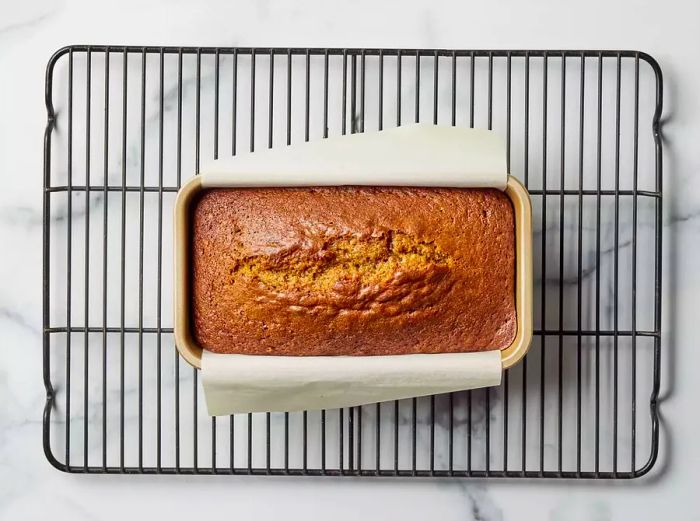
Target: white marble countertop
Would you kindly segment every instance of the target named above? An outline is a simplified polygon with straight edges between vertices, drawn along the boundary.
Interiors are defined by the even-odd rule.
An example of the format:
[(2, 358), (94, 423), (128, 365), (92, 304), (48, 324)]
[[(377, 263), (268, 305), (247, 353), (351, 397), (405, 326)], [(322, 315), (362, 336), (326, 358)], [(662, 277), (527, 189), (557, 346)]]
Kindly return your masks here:
[[(700, 205), (697, 146), (700, 136), (700, 73), (696, 64), (700, 48), (700, 4), (689, 0), (596, 1), (574, 5), (548, 0), (467, 3), (401, 1), (371, 2), (363, 0), (336, 5), (320, 0), (284, 1), (134, 1), (37, 0), (29, 2), (2, 2), (0, 8), (0, 168), (5, 183), (0, 193), (0, 237), (5, 247), (0, 256), (0, 344), (6, 357), (0, 365), (0, 519), (123, 519), (130, 516), (167, 518), (224, 515), (245, 519), (375, 519), (499, 520), (504, 519), (606, 520), (611, 519), (700, 519), (697, 472), (700, 467), (700, 449), (694, 437), (700, 425), (695, 398), (700, 392), (700, 381), (694, 373), (700, 361), (695, 332), (697, 309), (693, 303), (700, 289), (697, 260), (700, 255)], [(41, 449), (41, 415), (45, 393), (41, 381), (41, 234), (42, 138), (46, 118), (43, 100), (45, 64), (55, 49), (71, 43), (235, 46), (332, 46), (460, 48), (586, 48), (641, 49), (657, 58), (665, 75), (664, 126), (665, 149), (663, 347), (660, 459), (649, 475), (631, 482), (345, 479), (235, 477), (97, 476), (69, 475), (58, 472), (47, 463)]]

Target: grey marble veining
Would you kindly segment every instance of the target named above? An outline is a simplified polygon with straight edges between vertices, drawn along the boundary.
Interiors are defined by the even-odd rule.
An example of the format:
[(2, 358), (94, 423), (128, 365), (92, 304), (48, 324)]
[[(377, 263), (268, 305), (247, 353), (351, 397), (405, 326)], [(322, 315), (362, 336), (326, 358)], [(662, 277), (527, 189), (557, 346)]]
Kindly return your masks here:
[[(0, 338), (4, 353), (0, 369), (0, 519), (121, 519), (137, 511), (146, 516), (205, 516), (226, 511), (248, 518), (305, 517), (430, 519), (540, 519), (579, 520), (693, 518), (699, 513), (695, 492), (697, 415), (691, 414), (696, 393), (695, 302), (700, 283), (697, 273), (698, 207), (695, 151), (699, 132), (694, 94), (700, 87), (700, 76), (691, 65), (697, 50), (697, 5), (675, 0), (662, 9), (652, 2), (625, 2), (615, 11), (597, 3), (577, 12), (576, 21), (549, 0), (474, 6), (358, 3), (331, 7), (317, 0), (294, 6), (278, 2), (130, 3), (98, 5), (70, 0), (0, 7), (0, 65), (9, 72), (0, 88), (0, 172), (11, 172), (0, 196)], [(634, 47), (649, 51), (661, 62), (666, 82), (664, 219), (664, 287), (660, 458), (650, 477), (627, 483), (500, 481), (295, 480), (152, 478), (65, 476), (48, 467), (41, 450), (41, 418), (45, 397), (41, 377), (42, 136), (45, 123), (43, 72), (48, 56), (65, 43), (223, 45), (234, 41), (247, 45), (498, 47)], [(108, 272), (107, 295), (119, 296), (121, 193), (93, 190), (88, 198), (77, 192), (72, 199), (72, 325), (80, 327), (84, 319), (84, 225), (89, 219), (91, 239), (88, 314), (91, 327), (102, 327), (103, 211), (108, 208)], [(601, 268), (595, 265), (596, 222), (586, 206), (583, 229), (582, 272), (585, 307), (600, 279), (602, 328), (613, 327), (613, 257), (620, 256), (618, 324), (629, 328), (631, 219), (629, 199), (620, 207), (618, 249), (615, 245), (611, 197), (605, 197), (601, 226)], [(72, 334), (71, 464), (82, 465), (82, 434), (87, 418), (89, 462), (101, 465), (102, 432), (102, 334), (89, 334), (89, 378), (83, 382), (84, 336)], [(122, 166), (120, 56), (111, 55), (108, 185), (120, 186), (124, 170), (129, 185), (138, 184), (141, 166), (139, 81), (129, 94), (125, 171)], [(161, 348), (163, 464), (174, 463), (174, 364), (180, 363), (182, 465), (191, 465), (193, 372), (173, 356), (171, 336), (163, 334)], [(544, 323), (558, 328), (559, 232), (558, 198), (550, 197), (546, 220), (535, 214), (536, 276), (546, 281)], [(65, 196), (51, 196), (53, 319), (59, 324), (66, 319), (65, 241), (68, 234), (68, 204)], [(542, 161), (538, 100), (531, 100), (530, 186), (540, 189), (545, 171), (550, 190), (559, 188), (560, 127), (549, 120), (548, 160)], [(650, 328), (649, 299), (653, 289), (648, 257), (653, 236), (653, 209), (640, 197), (638, 220), (638, 328)], [(119, 464), (120, 378), (120, 335), (107, 336), (107, 437), (110, 464)], [(492, 443), (502, 444), (503, 390), (491, 390), (488, 415), (483, 391), (473, 392), (472, 421), (473, 465), (484, 466), (485, 417), (490, 419)], [(125, 450), (130, 462), (138, 457), (138, 336), (126, 335)], [(146, 184), (157, 186), (159, 124), (158, 58), (149, 58), (145, 118)], [(126, 273), (126, 326), (138, 324), (138, 193), (129, 193), (127, 205)], [(143, 338), (145, 463), (154, 464), (158, 346), (152, 336)], [(175, 126), (177, 115), (176, 57), (166, 57), (164, 185), (175, 186), (177, 162)], [(157, 195), (145, 195), (144, 324), (157, 326), (153, 221), (158, 218)], [(528, 357), (527, 410), (536, 416), (540, 410), (540, 369), (557, 370), (559, 341), (556, 335), (535, 346)], [(638, 339), (637, 467), (648, 454), (649, 340)], [(190, 57), (183, 76), (182, 179), (193, 174), (196, 82)], [(564, 204), (564, 299), (576, 301), (578, 209), (575, 195)], [(91, 185), (104, 183), (102, 148), (103, 86), (101, 61), (93, 61)], [(213, 57), (202, 57), (201, 160), (213, 157)], [(543, 459), (548, 467), (557, 465), (558, 382), (545, 379)], [(286, 56), (275, 57), (275, 108), (272, 146), (285, 145), (287, 138), (285, 104)], [(50, 370), (57, 396), (53, 414), (56, 455), (63, 459), (66, 367), (57, 356)], [(268, 146), (267, 56), (258, 60), (255, 149)], [(65, 184), (66, 99), (54, 99), (58, 117), (52, 183)], [(564, 414), (575, 406), (577, 339), (564, 338)], [(520, 440), (522, 367), (509, 374), (509, 434), (514, 445)], [(237, 151), (249, 150), (250, 88), (239, 77)], [(301, 57), (294, 75), (292, 142), (303, 141), (304, 74)], [(162, 310), (170, 307), (170, 195), (164, 197)], [(445, 468), (449, 415), (446, 397), (436, 399), (436, 468)], [(340, 62), (331, 60), (330, 134), (341, 132)], [(421, 60), (420, 120), (433, 119), (431, 58)], [(459, 440), (454, 453), (462, 465), (466, 460), (466, 395), (458, 393), (453, 424)], [(613, 108), (606, 100), (602, 162), (605, 173), (614, 167)], [(586, 136), (595, 136), (595, 63), (586, 67)], [(377, 75), (367, 74), (366, 115), (354, 124), (377, 129)], [(388, 422), (381, 438), (383, 465), (393, 465), (393, 406), (381, 405)], [(416, 438), (422, 448), (430, 444), (429, 400), (419, 399)], [(220, 113), (230, 115), (231, 57), (222, 56)], [(620, 340), (620, 400), (630, 399), (629, 346)], [(76, 138), (73, 154), (73, 183), (80, 186), (85, 180), (85, 143)], [(566, 189), (577, 189), (578, 149), (565, 145)], [(211, 420), (199, 415), (200, 464), (209, 465)], [(529, 468), (539, 468), (539, 422), (528, 421), (527, 438), (535, 442), (526, 454)], [(311, 84), (311, 139), (321, 136), (319, 84)], [(227, 464), (229, 428), (228, 418), (217, 420), (218, 464)], [(589, 432), (593, 396), (584, 392), (584, 461), (594, 449)], [(594, 377), (594, 342), (585, 338), (581, 347), (586, 381)], [(328, 417), (329, 465), (338, 457), (338, 417)], [(219, 154), (230, 153), (232, 137), (230, 117), (220, 118)], [(629, 417), (618, 423), (620, 459), (629, 461)], [(566, 110), (575, 120), (577, 72), (570, 68)], [(609, 392), (611, 343), (601, 340), (604, 392)], [(403, 90), (402, 123), (413, 122), (415, 90)], [(84, 136), (82, 91), (76, 91), (74, 137)], [(458, 106), (468, 107), (467, 69), (458, 68)], [(559, 104), (556, 63), (551, 62), (550, 114), (555, 115)], [(440, 67), (439, 99), (450, 100), (449, 62)], [(374, 434), (368, 431), (363, 439), (363, 467), (373, 465)], [(513, 142), (512, 170), (524, 176), (524, 147)], [(584, 157), (585, 179), (595, 179), (595, 152), (587, 146)], [(302, 427), (300, 415), (290, 416), (290, 443), (298, 444)], [(610, 459), (610, 422), (601, 430), (601, 458)], [(410, 467), (410, 440), (402, 430), (400, 465)], [(396, 124), (396, 109), (387, 93), (383, 125)], [(500, 90), (493, 110), (496, 131), (504, 131)], [(411, 401), (401, 404), (398, 421), (403, 427), (412, 422)], [(387, 60), (384, 89), (393, 93), (396, 68)], [(108, 325), (118, 327), (121, 320), (119, 305), (108, 305)], [(546, 229), (547, 274), (541, 274), (541, 228)], [(513, 100), (514, 129), (522, 127), (522, 100)], [(576, 327), (577, 310), (566, 304), (564, 327)], [(264, 462), (265, 443), (255, 438), (254, 462)], [(245, 439), (247, 418), (235, 418), (234, 434)], [(131, 80), (140, 76), (140, 57), (129, 57)], [(279, 462), (284, 448), (276, 436), (271, 447), (273, 460)], [(416, 76), (411, 58), (404, 59), (403, 79)], [(439, 121), (450, 121), (450, 104), (439, 103)], [(653, 189), (650, 170), (642, 170), (640, 182), (644, 189)], [(284, 430), (284, 415), (271, 415), (271, 429)], [(583, 324), (595, 324), (595, 309), (583, 308)], [(254, 432), (265, 432), (265, 417), (253, 417)], [(363, 407), (364, 426), (371, 425), (376, 410)], [(640, 148), (640, 164), (648, 165), (652, 149)], [(533, 92), (543, 70), (532, 62)], [(623, 127), (623, 155), (629, 157), (629, 132)], [(624, 168), (621, 188), (630, 189), (631, 172)], [(235, 452), (236, 465), (246, 465), (246, 449)], [(310, 447), (318, 447), (319, 431), (308, 432)], [(577, 125), (566, 126), (567, 139), (577, 140)], [(570, 440), (576, 425), (565, 421), (565, 439)], [(476, 126), (486, 125), (486, 111), (475, 114)], [(468, 124), (469, 111), (458, 112), (457, 124)], [(491, 467), (503, 465), (498, 452), (492, 452)], [(509, 463), (519, 468), (521, 453), (513, 452)], [(513, 84), (522, 82), (522, 70), (513, 69)], [(54, 88), (65, 93), (65, 72)], [(476, 92), (477, 106), (484, 107), (483, 89)], [(608, 420), (612, 404), (604, 402), (601, 410)], [(65, 335), (51, 347), (65, 350)], [(623, 100), (623, 114), (629, 115), (630, 99)], [(567, 447), (564, 465), (575, 464)], [(88, 389), (87, 416), (83, 407), (84, 389)], [(636, 23), (621, 13), (635, 11)], [(641, 92), (645, 106), (653, 93)], [(419, 466), (430, 464), (421, 451)], [(172, 325), (166, 311), (161, 326)], [(316, 451), (308, 461), (319, 463)]]
[[(34, 30), (51, 19), (61, 8), (41, 11), (35, 14), (31, 13), (24, 16), (20, 15), (16, 17), (10, 16), (5, 19), (5, 23), (0, 23), (0, 38), (11, 36)], [(56, 3), (60, 5), (61, 1)]]

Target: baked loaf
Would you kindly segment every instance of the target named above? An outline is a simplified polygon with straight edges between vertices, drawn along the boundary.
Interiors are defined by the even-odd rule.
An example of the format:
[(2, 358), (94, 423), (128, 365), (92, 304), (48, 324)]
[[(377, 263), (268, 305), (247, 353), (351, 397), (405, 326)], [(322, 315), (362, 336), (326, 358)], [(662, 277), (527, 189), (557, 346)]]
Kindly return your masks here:
[(194, 203), (191, 236), (193, 335), (201, 347), (214, 352), (265, 355), (376, 355), (461, 352), (502, 349), (510, 345), (516, 333), (515, 291), (514, 214), (510, 200), (501, 190), (489, 189), (387, 188), (380, 187), (327, 187), (321, 188), (209, 189)]

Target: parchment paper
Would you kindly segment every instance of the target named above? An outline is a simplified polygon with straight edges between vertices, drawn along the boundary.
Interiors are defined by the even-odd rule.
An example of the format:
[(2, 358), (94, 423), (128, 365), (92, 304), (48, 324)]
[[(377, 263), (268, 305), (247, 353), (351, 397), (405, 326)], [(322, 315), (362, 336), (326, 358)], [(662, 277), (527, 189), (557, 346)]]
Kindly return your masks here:
[(507, 181), (505, 145), (496, 134), (488, 130), (438, 126), (426, 124), (414, 124), (377, 132), (347, 135), (303, 143), (287, 147), (267, 149), (211, 161), (200, 169), (203, 186), (217, 187), (360, 185), (462, 187), (491, 187), (505, 189)]
[(400, 355), (393, 356), (289, 357), (217, 354), (204, 351), (202, 359), (202, 378), (209, 415), (226, 415), (239, 412), (312, 410), (354, 406), (383, 401), (478, 388), (500, 384), (502, 373), (500, 351), (488, 351), (472, 353)]
[[(505, 188), (507, 181), (505, 148), (499, 137), (490, 131), (416, 124), (380, 132), (350, 135), (216, 160), (204, 165), (201, 171), (203, 185), (210, 187), (356, 185), (482, 187)], [(217, 354), (203, 351), (201, 376), (209, 415), (223, 415), (246, 412), (328, 409), (497, 385), (501, 382), (502, 369), (500, 351), (449, 354), (343, 357), (289, 357)]]

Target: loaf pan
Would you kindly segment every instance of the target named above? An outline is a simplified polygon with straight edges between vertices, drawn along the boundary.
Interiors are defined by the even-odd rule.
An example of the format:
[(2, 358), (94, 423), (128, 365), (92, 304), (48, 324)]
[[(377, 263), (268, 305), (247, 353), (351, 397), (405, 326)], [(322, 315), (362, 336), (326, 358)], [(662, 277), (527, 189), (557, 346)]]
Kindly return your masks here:
[[(515, 292), (517, 332), (513, 341), (508, 347), (501, 350), (502, 365), (504, 369), (511, 367), (521, 360), (528, 351), (532, 337), (532, 238), (531, 205), (529, 195), (524, 186), (513, 176), (509, 176), (505, 191), (513, 204), (515, 221), (516, 277)], [(175, 207), (174, 232), (175, 266), (174, 333), (176, 346), (181, 356), (191, 365), (196, 368), (201, 368), (202, 349), (196, 342), (192, 334), (190, 304), (190, 254), (191, 206), (196, 197), (204, 188), (200, 177), (194, 176), (178, 192)], [(215, 188), (207, 186), (206, 189)]]

